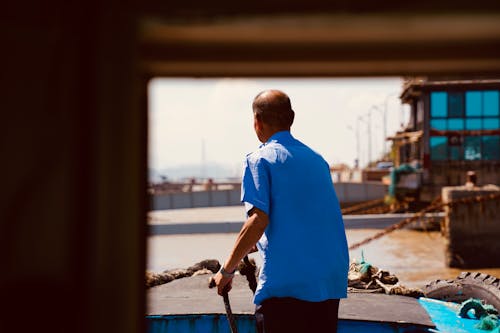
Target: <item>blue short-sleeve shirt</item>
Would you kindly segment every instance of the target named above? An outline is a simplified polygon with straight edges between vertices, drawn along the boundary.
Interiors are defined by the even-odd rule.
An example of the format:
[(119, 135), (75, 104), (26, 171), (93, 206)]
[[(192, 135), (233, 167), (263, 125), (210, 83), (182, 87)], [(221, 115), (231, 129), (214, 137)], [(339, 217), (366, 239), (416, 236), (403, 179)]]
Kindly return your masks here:
[(254, 301), (257, 305), (272, 297), (292, 297), (307, 301), (317, 302), (329, 299), (343, 298), (347, 297), (347, 278), (349, 258), (344, 226), (340, 209), (327, 162), (318, 154), (292, 136), (289, 131), (282, 131), (275, 134), (256, 151), (246, 156), (242, 182), (242, 200), (245, 204), (248, 212), (253, 206), (269, 214), (269, 223), (257, 246), (262, 257), (263, 262)]

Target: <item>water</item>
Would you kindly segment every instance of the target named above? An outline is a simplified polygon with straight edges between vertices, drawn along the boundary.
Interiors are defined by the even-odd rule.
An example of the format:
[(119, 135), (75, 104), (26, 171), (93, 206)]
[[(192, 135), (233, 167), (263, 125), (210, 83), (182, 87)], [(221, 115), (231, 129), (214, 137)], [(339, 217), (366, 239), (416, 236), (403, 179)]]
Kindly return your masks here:
[[(460, 274), (461, 269), (450, 269), (445, 266), (445, 246), (444, 239), (439, 232), (425, 232), (409, 230), (398, 230), (355, 250), (350, 252), (351, 259), (361, 259), (361, 249), (364, 253), (365, 260), (382, 269), (387, 270), (399, 277), (401, 284), (412, 287), (421, 287), (433, 280), (453, 278)], [(236, 234), (192, 234), (190, 235), (155, 235), (148, 237), (148, 254), (147, 269), (154, 272), (158, 272), (175, 268), (185, 268), (204, 259), (217, 259), (222, 262), (230, 252), (236, 238)], [(350, 245), (375, 234), (381, 230), (365, 229), (347, 230), (347, 237)], [(478, 271), (500, 277), (500, 268), (474, 269), (470, 271)], [(255, 258), (258, 265), (262, 264), (257, 253), (250, 256)]]

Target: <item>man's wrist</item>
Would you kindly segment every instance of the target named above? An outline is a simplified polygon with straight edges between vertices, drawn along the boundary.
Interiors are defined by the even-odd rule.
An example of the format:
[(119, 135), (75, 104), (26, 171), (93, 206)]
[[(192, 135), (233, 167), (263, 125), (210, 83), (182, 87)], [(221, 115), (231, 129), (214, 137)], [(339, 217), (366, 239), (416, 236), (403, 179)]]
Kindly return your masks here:
[(219, 271), (223, 277), (229, 278), (233, 278), (234, 276), (234, 271), (232, 272), (228, 272), (228, 271), (224, 269), (224, 265), (222, 265), (220, 270)]

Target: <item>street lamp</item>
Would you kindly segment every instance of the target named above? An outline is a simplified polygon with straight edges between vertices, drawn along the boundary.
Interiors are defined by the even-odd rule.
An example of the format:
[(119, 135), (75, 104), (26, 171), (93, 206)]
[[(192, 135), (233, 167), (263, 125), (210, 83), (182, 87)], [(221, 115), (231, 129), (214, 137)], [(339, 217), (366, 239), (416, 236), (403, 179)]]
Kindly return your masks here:
[[(363, 118), (363, 116), (358, 116), (357, 121), (357, 127), (359, 130), (359, 124), (358, 126), (359, 121), (362, 121), (368, 125), (368, 137), (367, 135), (368, 141), (368, 161), (367, 166), (370, 162), (371, 158), (371, 138), (370, 140), (371, 134), (371, 117), (369, 112), (368, 114), (364, 116), (368, 116), (368, 121)], [(359, 139), (358, 141), (358, 150), (359, 148)], [(359, 132), (358, 130), (358, 134), (359, 136)]]
[[(383, 109), (378, 105), (372, 105), (369, 110), (370, 114), (370, 118), (371, 116), (371, 111), (375, 110), (381, 113), (382, 114), (383, 130), (383, 134), (382, 151), (384, 158), (388, 150), (387, 149), (386, 141), (387, 137), (387, 123), (388, 103), (390, 98), (397, 95), (399, 93), (396, 92), (389, 94), (385, 97), (383, 105)], [(371, 135), (371, 129), (369, 131), (369, 135)], [(371, 124), (370, 123), (370, 128), (371, 128)], [(371, 123), (371, 118), (370, 121)]]
[(360, 162), (360, 155), (359, 136), (359, 128), (358, 121), (356, 121), (356, 126), (355, 130), (351, 127), (353, 126), (348, 125), (347, 128), (352, 131), (355, 132), (356, 140), (356, 161), (355, 166), (356, 170), (359, 166)]
[[(385, 114), (380, 108), (380, 107), (376, 105), (372, 105), (369, 110), (368, 115), (367, 113), (368, 119), (368, 165), (370, 164), (372, 159), (371, 154), (371, 137), (372, 139), (371, 130), (371, 114), (374, 110), (378, 111), (382, 113), (384, 117), (384, 140), (383, 144), (385, 144), (386, 131), (386, 127)], [(385, 155), (385, 150), (384, 153)]]
[(384, 127), (384, 132), (383, 151), (383, 155), (385, 156), (387, 152), (386, 144), (387, 132), (387, 118), (388, 106), (388, 102), (391, 97), (399, 95), (397, 91), (386, 96), (384, 102), (384, 113), (383, 117)]
[(387, 134), (386, 114), (386, 109), (382, 109), (378, 106), (376, 105), (372, 105), (370, 109), (370, 111), (374, 111), (373, 110), (377, 111), (381, 113), (383, 117), (383, 140), (382, 144), (383, 156), (385, 156), (385, 141)]

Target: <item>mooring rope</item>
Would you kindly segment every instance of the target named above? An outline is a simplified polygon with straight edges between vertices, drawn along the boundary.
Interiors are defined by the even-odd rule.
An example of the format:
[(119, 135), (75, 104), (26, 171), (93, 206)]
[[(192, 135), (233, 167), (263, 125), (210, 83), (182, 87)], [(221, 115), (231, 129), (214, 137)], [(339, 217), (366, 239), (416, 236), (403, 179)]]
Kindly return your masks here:
[(442, 202), (441, 197), (436, 198), (430, 205), (420, 211), (416, 213), (411, 217), (405, 219), (386, 228), (382, 231), (350, 246), (348, 250), (353, 250), (372, 241), (382, 237), (394, 231), (402, 228), (409, 224), (418, 220), (423, 217), (427, 213), (439, 209), (445, 206), (452, 206), (458, 204), (479, 203), (491, 200), (500, 199), (500, 192), (498, 193), (494, 193), (483, 195), (479, 195), (472, 197), (461, 198), (445, 203)]
[(255, 262), (250, 261), (250, 260), (247, 254), (243, 259), (242, 263), (238, 268), (241, 274), (245, 276), (248, 282), (249, 287), (252, 291), (254, 295), (257, 287), (256, 270), (257, 268)]
[(351, 214), (358, 211), (363, 210), (367, 208), (374, 208), (371, 206), (374, 206), (379, 205), (384, 203), (384, 199), (374, 199), (376, 200), (372, 200), (364, 202), (342, 209), (342, 214), (344, 215)]

